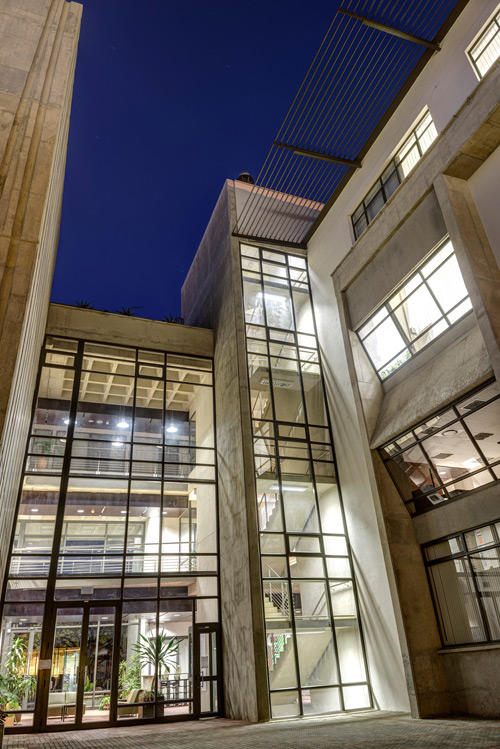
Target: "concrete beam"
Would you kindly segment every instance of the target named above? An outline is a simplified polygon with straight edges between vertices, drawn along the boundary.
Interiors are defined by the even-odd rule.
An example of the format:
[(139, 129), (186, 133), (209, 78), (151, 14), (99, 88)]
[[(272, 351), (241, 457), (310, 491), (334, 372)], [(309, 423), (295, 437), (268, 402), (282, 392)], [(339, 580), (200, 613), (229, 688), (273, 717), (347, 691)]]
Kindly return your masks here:
[(500, 271), (482, 223), (469, 186), (465, 180), (447, 175), (440, 175), (434, 182), (434, 187), (465, 283), (470, 296), (496, 379), (500, 383)]

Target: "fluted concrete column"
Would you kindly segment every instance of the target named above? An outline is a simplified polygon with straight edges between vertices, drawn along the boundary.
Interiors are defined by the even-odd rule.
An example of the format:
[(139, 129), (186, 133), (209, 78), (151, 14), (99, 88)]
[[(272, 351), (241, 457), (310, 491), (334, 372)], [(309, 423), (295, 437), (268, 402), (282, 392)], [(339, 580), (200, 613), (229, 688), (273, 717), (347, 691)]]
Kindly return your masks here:
[(71, 101), (82, 6), (61, 0), (8, 0), (0, 4), (0, 436), (0, 574), (2, 573), (10, 533), (30, 415), (40, 349), (45, 327), (57, 247)]

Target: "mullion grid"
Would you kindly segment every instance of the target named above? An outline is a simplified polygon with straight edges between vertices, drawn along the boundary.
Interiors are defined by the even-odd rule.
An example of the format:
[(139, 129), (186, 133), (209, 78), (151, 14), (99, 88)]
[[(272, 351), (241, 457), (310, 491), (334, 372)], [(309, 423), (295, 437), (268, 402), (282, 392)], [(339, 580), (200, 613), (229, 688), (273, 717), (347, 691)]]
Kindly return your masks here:
[[(367, 192), (365, 196), (351, 216), (351, 219), (355, 237), (357, 240), (382, 209), (382, 206), (370, 220), (366, 206), (373, 201), (373, 199), (367, 204), (366, 199), (376, 185), (379, 184), (381, 193), (383, 198), (383, 206), (389, 201), (386, 195), (383, 179), (381, 174)], [(415, 137), (415, 141), (419, 155), (417, 162), (420, 161), (424, 154), (421, 146), (420, 141), (433, 123), (432, 118), (426, 128), (419, 137), (417, 134), (417, 129), (425, 118), (429, 114), (427, 110), (422, 117), (414, 127), (397, 152), (388, 162), (382, 173), (386, 173), (387, 169), (392, 165), (397, 176), (400, 186), (406, 177), (400, 171), (400, 161), (398, 161), (399, 155), (413, 136)], [(361, 207), (363, 208), (363, 214), (366, 222), (366, 226), (358, 235), (357, 228), (361, 217), (354, 220), (354, 216)], [(395, 191), (392, 192), (390, 198)]]
[[(318, 689), (337, 689), (339, 694), (340, 712), (346, 712), (343, 688), (349, 686), (366, 686), (369, 694), (370, 706), (373, 704), (371, 690), (368, 678), (368, 668), (356, 584), (354, 577), (351, 551), (346, 529), (345, 519), (340, 490), (337, 483), (344, 534), (326, 534), (345, 538), (347, 556), (327, 555), (333, 558), (348, 558), (351, 577), (341, 579), (351, 582), (356, 608), (356, 614), (366, 680), (361, 682), (343, 682), (330, 591), (330, 582), (341, 578), (332, 578), (328, 577), (327, 560), (324, 547), (324, 535), (319, 507), (314, 464), (321, 461), (313, 460), (312, 447), (303, 379), (303, 365), (308, 363), (299, 357), (299, 348), (307, 348), (299, 344), (298, 337), (299, 333), (295, 325), (293, 330), (283, 330), (293, 339), (293, 343), (289, 340), (281, 342), (283, 346), (294, 346), (297, 353), (296, 361), (298, 366), (298, 379), (304, 412), (304, 422), (288, 422), (278, 421), (275, 404), (271, 355), (269, 350), (270, 334), (273, 328), (268, 325), (264, 282), (265, 276), (262, 272), (262, 254), (265, 250), (259, 249), (260, 271), (249, 271), (260, 276), (259, 280), (263, 296), (263, 315), (265, 338), (250, 338), (247, 331), (248, 327), (256, 324), (245, 319), (245, 340), (255, 340), (266, 344), (266, 354), (254, 354), (266, 358), (270, 384), (270, 397), (273, 415), (272, 421), (252, 418), (252, 430), (254, 438), (265, 439), (254, 432), (253, 421), (272, 423), (274, 436), (265, 438), (268, 443), (272, 441), (279, 487), (278, 498), (283, 526), (283, 530), (275, 533), (283, 538), (285, 551), (285, 563), (286, 575), (279, 578), (264, 579), (261, 566), (262, 587), (273, 581), (284, 583), (287, 587), (290, 600), (290, 614), (294, 652), (296, 687), (288, 687), (271, 691), (268, 671), (269, 695), (290, 692), (298, 692), (300, 716), (304, 715), (303, 692)], [(321, 557), (323, 569), (324, 578), (292, 578), (290, 567), (290, 536), (301, 536), (304, 532), (287, 530), (287, 525), (283, 499), (283, 482), (279, 446), (279, 439), (288, 442), (307, 443), (308, 459), (303, 461), (309, 463), (311, 483), (313, 487), (314, 502), (313, 509), (316, 513), (319, 532), (305, 535), (320, 538), (320, 551), (316, 553), (299, 553), (301, 557)], [(321, 582), (324, 587), (338, 683), (319, 685), (302, 685), (300, 672), (296, 622), (294, 607), (293, 580), (298, 583), (303, 582)], [(298, 427), (305, 430), (305, 438), (279, 437), (279, 424)], [(330, 448), (334, 467), (336, 464), (328, 412), (327, 412), (328, 424), (319, 428), (327, 430), (330, 442), (324, 444)], [(293, 322), (295, 319), (295, 310), (292, 293), (293, 283), (288, 274), (288, 288)], [(322, 393), (326, 405), (326, 397), (319, 348), (309, 350), (317, 352), (322, 388)], [(306, 277), (305, 285), (312, 305), (307, 267), (304, 272)], [(261, 552), (261, 557), (284, 556), (281, 554), (265, 553)], [(313, 313), (314, 339), (317, 347), (317, 332)], [(288, 261), (288, 255), (285, 255), (287, 269), (291, 268)], [(242, 268), (242, 281), (246, 271)], [(294, 456), (292, 460), (302, 460)], [(279, 277), (282, 284), (285, 278)], [(280, 268), (286, 267), (280, 264)]]
[[(70, 478), (77, 475), (70, 471), (73, 442), (90, 441), (74, 437), (82, 376), (90, 370), (83, 369), (84, 347), (86, 341), (78, 339), (77, 351), (70, 354), (74, 357), (72, 365), (56, 365), (46, 362), (46, 353), (61, 353), (47, 348), (45, 341), (41, 354), (31, 415), (30, 429), (26, 444), (24, 466), (18, 496), (3, 586), (1, 602), (2, 615), (5, 605), (23, 605), (36, 603), (43, 606), (44, 610), (41, 632), (40, 657), (52, 658), (50, 650), (52, 634), (50, 627), (57, 608), (84, 605), (81, 601), (58, 601), (55, 596), (56, 582), (64, 580), (78, 581), (87, 579), (93, 573), (70, 575), (58, 572), (61, 559), (72, 558), (60, 549), (66, 504), (67, 491)], [(25, 478), (35, 474), (26, 470), (26, 458), (29, 454), (29, 444), (34, 435), (32, 430), (38, 401), (41, 377), (43, 368), (70, 370), (74, 373), (64, 452), (62, 470), (56, 473), (45, 470), (39, 474), (60, 478), (56, 518), (51, 553), (33, 555), (35, 559), (43, 558), (49, 562), (48, 574), (43, 577), (30, 575), (14, 576), (9, 574), (12, 559), (21, 556), (14, 548), (15, 533)], [(165, 446), (167, 364), (162, 365), (163, 376), (159, 378), (147, 376), (146, 379), (157, 379), (163, 382), (162, 450), (161, 473), (160, 478), (140, 477), (146, 482), (160, 484), (160, 510), (158, 542), (157, 563), (156, 575), (150, 572), (126, 573), (127, 556), (147, 556), (147, 552), (127, 554), (130, 515), (131, 484), (135, 477), (131, 469), (132, 465), (138, 380), (146, 376), (139, 374), (139, 365), (156, 366), (139, 360), (139, 347), (122, 347), (135, 351), (134, 374), (116, 375), (134, 378), (130, 442), (130, 457), (124, 460), (129, 464), (128, 476), (119, 476), (120, 480), (127, 481), (126, 517), (122, 552), (104, 552), (97, 557), (102, 560), (121, 559), (121, 572), (102, 573), (97, 579), (111, 579), (116, 581), (119, 597), (112, 599), (94, 600), (92, 604), (114, 607), (116, 612), (115, 631), (115, 646), (122, 626), (122, 609), (124, 601), (140, 600), (156, 602), (156, 620), (158, 632), (161, 604), (175, 599), (161, 597), (161, 580), (170, 578), (197, 577), (217, 577), (217, 596), (189, 596), (177, 599), (191, 602), (194, 623), (196, 619), (196, 600), (212, 600), (216, 597), (220, 619), (219, 531), (218, 514), (216, 519), (217, 547), (215, 553), (202, 553), (195, 556), (217, 557), (217, 566), (215, 571), (201, 571), (195, 570), (161, 573), (164, 494), (164, 487), (169, 483), (178, 483), (178, 478), (164, 478), (165, 467), (164, 454)], [(6, 593), (9, 580), (46, 580), (45, 597), (43, 601), (6, 601)], [(156, 596), (130, 599), (123, 597), (126, 578), (144, 579), (153, 577), (156, 581)], [(215, 486), (215, 513), (218, 506), (216, 480), (182, 479), (186, 483), (192, 482), (209, 484)], [(109, 716), (111, 724), (127, 724), (122, 720), (117, 720), (115, 703)], [(113, 656), (113, 674), (116, 682), (118, 671), (118, 649), (114, 648), (117, 657)], [(40, 698), (37, 694), (37, 702), (33, 710), (16, 711), (26, 713), (37, 713)], [(40, 715), (35, 728), (41, 728), (45, 717)], [(213, 396), (213, 385), (203, 384), (204, 387), (211, 387)], [(155, 669), (155, 683), (157, 687), (157, 669)], [(86, 557), (84, 552), (74, 556)], [(112, 440), (98, 440), (110, 444)], [(195, 355), (197, 359), (208, 358)], [(189, 549), (189, 560), (193, 552)], [(192, 703), (192, 697), (185, 701)], [(210, 371), (213, 376), (213, 367)], [(108, 476), (112, 479), (117, 476)]]
[[(442, 320), (446, 321), (448, 329), (460, 321), (467, 313), (465, 313), (453, 322), (449, 318), (450, 314), (469, 298), (468, 294), (457, 302), (446, 313), (428, 282), (436, 272), (442, 268), (456, 253), (449, 254), (425, 279), (419, 268), (432, 259), (433, 255), (438, 253), (449, 237), (446, 237), (439, 245), (433, 253), (422, 262), (418, 269), (399, 285), (388, 300), (380, 305), (356, 330), (360, 343), (373, 366), (380, 380), (384, 382), (406, 362), (401, 363), (393, 372), (382, 378), (381, 373), (389, 364), (408, 350), (410, 354), (409, 358), (413, 358), (430, 345), (446, 331), (444, 330), (418, 350), (415, 349), (415, 344), (422, 338), (435, 326), (439, 324)], [(419, 333), (414, 339), (410, 340), (395, 313), (416, 293), (423, 287), (426, 289), (439, 309), (441, 316), (435, 320)], [(390, 358), (377, 369), (367, 349), (365, 342), (380, 326), (386, 322), (389, 317), (393, 322), (406, 345), (396, 353), (391, 354)], [(390, 306), (391, 299), (398, 294), (401, 289), (412, 281), (416, 276), (420, 276), (422, 282), (414, 289), (400, 302), (394, 308)], [(367, 335), (361, 338), (360, 331), (369, 321), (379, 313), (382, 308), (386, 309), (389, 314), (373, 327)]]
[[(493, 43), (497, 40), (500, 33), (500, 14), (497, 14), (475, 43), (468, 53), (474, 68), (480, 80), (482, 80), (486, 74), (487, 70), (484, 74), (479, 68), (478, 62), (483, 55), (488, 51)], [(483, 38), (487, 35), (491, 28), (496, 26), (496, 31), (494, 35), (490, 40), (486, 47), (485, 46), (477, 57), (474, 56), (474, 50), (480, 45)]]
[[(478, 584), (476, 572), (472, 563), (472, 557), (478, 553), (496, 550), (500, 551), (500, 541), (495, 526), (496, 521), (484, 524), (493, 529), (493, 534), (497, 537), (495, 541), (472, 550), (468, 549), (466, 539), (466, 534), (484, 527), (483, 525), (452, 534), (422, 545), (421, 548), (432, 598), (441, 639), (444, 648), (450, 648), (499, 642), (500, 640), (492, 637), (490, 624), (483, 603), (483, 594)], [(486, 639), (482, 641), (470, 641), (459, 643), (454, 643), (450, 645), (445, 644), (444, 624), (442, 620), (440, 600), (434, 590), (434, 582), (430, 571), (432, 567), (436, 567), (445, 563), (462, 559), (469, 569), (475, 599), (477, 603)], [(448, 554), (431, 560), (427, 559), (426, 550), (434, 545), (455, 538), (459, 538), (462, 545), (462, 550), (452, 554)], [(498, 607), (495, 603), (495, 609), (498, 615)]]
[[(422, 496), (425, 497), (442, 489), (448, 501), (452, 501), (456, 498), (450, 496), (447, 487), (487, 470), (491, 476), (492, 482), (497, 480), (493, 468), (500, 465), (500, 460), (488, 461), (467, 424), (465, 420), (472, 414), (476, 413), (490, 405), (500, 398), (499, 394), (487, 401), (480, 407), (473, 409), (467, 414), (461, 414), (458, 409), (462, 401), (469, 400), (474, 393), (479, 393), (486, 387), (482, 385), (455, 403), (448, 406), (420, 423), (425, 424), (430, 418), (437, 417), (450, 410), (455, 414), (454, 418), (439, 427), (435, 432), (439, 432), (451, 427), (456, 424), (460, 424), (483, 461), (482, 465), (462, 476), (443, 482), (437, 478), (438, 484)], [(416, 432), (418, 425), (403, 434), (402, 436), (412, 433), (414, 440), (388, 457), (384, 457), (381, 452), (388, 446), (398, 442), (398, 437), (394, 438), (380, 447), (378, 451), (384, 464), (389, 463), (409, 450), (417, 446), (421, 449), (434, 477), (439, 477), (439, 472), (423, 444), (431, 435), (420, 436)], [(416, 498), (405, 499), (398, 485), (394, 482), (402, 499), (410, 514), (414, 515), (410, 507)], [(430, 506), (427, 511), (433, 510)], [(392, 479), (392, 474), (388, 472)]]

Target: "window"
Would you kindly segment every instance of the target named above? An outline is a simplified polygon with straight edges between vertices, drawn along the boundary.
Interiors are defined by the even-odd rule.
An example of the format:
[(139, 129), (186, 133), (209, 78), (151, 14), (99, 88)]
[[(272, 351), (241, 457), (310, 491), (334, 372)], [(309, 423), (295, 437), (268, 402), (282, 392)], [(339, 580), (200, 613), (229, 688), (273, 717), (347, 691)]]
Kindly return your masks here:
[[(16, 518), (0, 637), (0, 672), (5, 675), (7, 657), (16, 639), (23, 638), (24, 662), (17, 673), (36, 680), (43, 631), (55, 633), (49, 696), (45, 714), (46, 726), (76, 723), (75, 710), (62, 711), (60, 692), (83, 693), (83, 722), (109, 721), (112, 690), (112, 657), (118, 657), (117, 720), (194, 713), (193, 625), (218, 621), (218, 526), (215, 460), (212, 360), (203, 357), (49, 337), (45, 343)], [(42, 706), (25, 687), (14, 702), (5, 683), (0, 683), (0, 701), (17, 715), (15, 725), (22, 729), (35, 723)], [(173, 646), (175, 681), (169, 679), (159, 658), (139, 663), (132, 658), (137, 645), (150, 641), (161, 632)], [(138, 689), (149, 681), (151, 702), (145, 708)], [(119, 627), (120, 647), (113, 656), (114, 630)], [(84, 663), (85, 683), (79, 683), (79, 663)], [(202, 705), (213, 694), (209, 685), (202, 694)], [(139, 704), (123, 699), (134, 691)], [(102, 603), (88, 610), (87, 602), (93, 599)], [(153, 690), (153, 678), (157, 667), (157, 689)], [(127, 673), (136, 685), (122, 681)]]
[(423, 264), (393, 292), (389, 299), (377, 308), (366, 322), (357, 329), (358, 336), (381, 380), (385, 379), (471, 310), (472, 306), (450, 241), (447, 237)]
[(431, 588), (436, 606), (443, 644), (447, 646), (481, 643), (500, 640), (500, 521), (488, 525), (472, 529), (424, 546), (423, 551)]
[(306, 261), (302, 257), (241, 244), (241, 261), (257, 502), (271, 710), (273, 717), (287, 717), (365, 708), (371, 705), (360, 618), (347, 536), (343, 519), (340, 490), (337, 479)]
[(497, 11), (494, 18), (488, 23), (478, 38), (468, 51), (468, 55), (479, 78), (482, 79), (500, 56), (500, 11)]
[(378, 450), (411, 515), (415, 515), (431, 509), (500, 478), (500, 392), (497, 382), (493, 382), (469, 395), (401, 435)]
[(437, 136), (437, 132), (429, 112), (426, 110), (408, 137), (392, 159), (390, 163), (381, 176), (367, 194), (352, 216), (352, 222), (356, 239), (360, 236), (402, 182), (418, 162)]

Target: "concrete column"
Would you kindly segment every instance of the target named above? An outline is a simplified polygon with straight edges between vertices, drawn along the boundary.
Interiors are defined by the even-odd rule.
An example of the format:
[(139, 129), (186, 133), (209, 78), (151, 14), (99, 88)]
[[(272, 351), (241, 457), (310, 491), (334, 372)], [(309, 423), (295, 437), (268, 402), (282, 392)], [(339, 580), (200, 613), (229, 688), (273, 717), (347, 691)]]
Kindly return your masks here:
[(44, 333), (57, 248), (71, 102), (82, 6), (63, 0), (11, 0), (0, 3), (0, 47), (1, 51), (0, 98), (0, 461), (0, 576), (3, 571), (11, 531), (41, 346)]
[(500, 271), (482, 223), (467, 181), (448, 175), (441, 175), (434, 181), (434, 187), (443, 215), (444, 219), (478, 322), (488, 353), (496, 379), (500, 383)]

